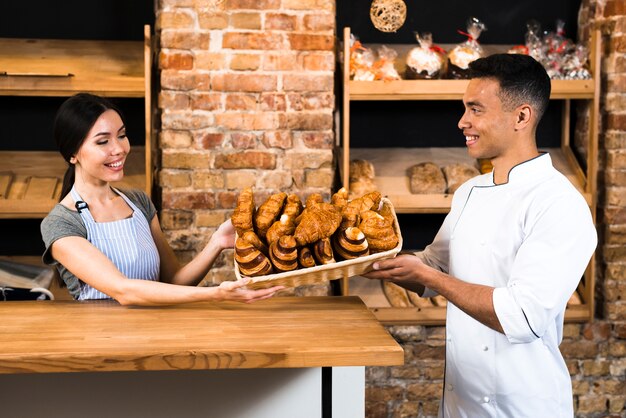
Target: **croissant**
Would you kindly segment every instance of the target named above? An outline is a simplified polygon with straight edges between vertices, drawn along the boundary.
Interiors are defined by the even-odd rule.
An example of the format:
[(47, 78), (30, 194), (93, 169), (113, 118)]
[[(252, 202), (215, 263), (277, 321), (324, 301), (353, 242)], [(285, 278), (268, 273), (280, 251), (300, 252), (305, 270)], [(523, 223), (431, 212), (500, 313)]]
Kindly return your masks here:
[(255, 210), (253, 193), (252, 188), (249, 187), (242, 190), (238, 197), (237, 204), (231, 217), (232, 224), (240, 235), (245, 231), (253, 229), (253, 218)]
[(295, 238), (291, 235), (284, 235), (270, 244), (270, 258), (275, 268), (280, 272), (284, 272), (294, 270), (298, 267), (298, 256)]
[(347, 203), (348, 204), (342, 208), (342, 217), (341, 228), (355, 227), (359, 225), (361, 221), (360, 218), (361, 213), (368, 210), (377, 209), (380, 203), (382, 197), (379, 191), (374, 191), (364, 195)]
[(278, 221), (274, 222), (271, 227), (267, 230), (266, 239), (269, 244), (277, 240), (284, 235), (293, 235), (295, 228), (295, 223), (294, 219), (283, 213)]
[(325, 202), (314, 204), (305, 208), (301, 216), (301, 220), (295, 230), (294, 235), (298, 245), (303, 246), (317, 241), (323, 238), (330, 237), (337, 229), (342, 219), (341, 215), (337, 209), (332, 204)]
[(335, 235), (334, 246), (335, 252), (345, 259), (352, 259), (369, 254), (368, 242), (365, 238), (365, 236), (361, 230), (355, 227), (349, 227), (349, 228), (342, 230)]
[(241, 273), (246, 276), (259, 276), (269, 274), (273, 272), (273, 269), (269, 259), (261, 252), (251, 244), (240, 237), (235, 242), (235, 260), (238, 264)]
[(264, 255), (268, 256), (269, 253), (268, 248), (261, 240), (254, 231), (245, 231), (241, 237), (241, 238), (249, 243), (264, 254)]
[(318, 241), (313, 244), (313, 253), (317, 262), (322, 265), (326, 264), (335, 263), (334, 255), (330, 238), (326, 237)]
[(315, 260), (311, 251), (309, 247), (300, 247), (298, 250), (298, 260), (299, 264), (302, 268), (306, 268), (313, 267), (316, 265)]
[(331, 196), (331, 203), (337, 207), (340, 211), (347, 205), (348, 201), (348, 191), (344, 188), (346, 187), (342, 187), (335, 193)]
[(391, 222), (390, 222), (381, 215), (373, 211), (366, 211), (361, 214), (361, 221), (359, 228), (363, 233), (368, 241), (370, 252), (373, 253), (390, 250), (396, 247), (399, 241), (396, 235)]
[(286, 215), (294, 220), (299, 216), (303, 209), (303, 205), (301, 200), (298, 195), (294, 194), (290, 194), (287, 198), (284, 209), (282, 215)]
[(283, 207), (287, 194), (283, 192), (273, 194), (263, 203), (259, 207), (254, 217), (254, 224), (260, 238), (265, 238), (267, 230), (279, 217)]
[(323, 197), (321, 194), (317, 193), (312, 193), (306, 198), (305, 205), (307, 207), (309, 207), (315, 204), (319, 203), (323, 203)]

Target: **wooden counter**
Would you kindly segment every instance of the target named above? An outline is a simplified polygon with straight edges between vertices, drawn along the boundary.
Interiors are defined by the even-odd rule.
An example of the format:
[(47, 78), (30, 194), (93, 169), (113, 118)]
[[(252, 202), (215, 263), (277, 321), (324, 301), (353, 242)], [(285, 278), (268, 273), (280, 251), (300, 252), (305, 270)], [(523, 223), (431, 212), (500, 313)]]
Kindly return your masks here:
[(371, 365), (397, 365), (403, 362), (403, 350), (375, 319), (358, 297), (282, 297), (251, 304), (231, 303), (203, 303), (157, 308), (129, 308), (106, 302), (0, 302), (0, 373), (27, 373), (152, 370), (263, 368), (278, 368)]

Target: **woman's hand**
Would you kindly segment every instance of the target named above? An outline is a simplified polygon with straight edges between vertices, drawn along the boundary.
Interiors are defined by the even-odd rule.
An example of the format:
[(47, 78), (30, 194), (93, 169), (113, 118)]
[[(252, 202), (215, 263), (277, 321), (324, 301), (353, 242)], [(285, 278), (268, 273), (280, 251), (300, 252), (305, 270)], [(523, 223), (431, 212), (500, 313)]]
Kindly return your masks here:
[(269, 298), (273, 296), (278, 291), (284, 289), (284, 286), (276, 286), (266, 289), (255, 290), (244, 288), (250, 282), (250, 278), (243, 278), (236, 281), (223, 281), (218, 287), (220, 300), (241, 302), (246, 303), (250, 303)]
[(233, 248), (235, 240), (235, 230), (230, 219), (222, 223), (218, 228), (211, 238), (214, 242), (217, 247), (220, 251), (224, 249)]

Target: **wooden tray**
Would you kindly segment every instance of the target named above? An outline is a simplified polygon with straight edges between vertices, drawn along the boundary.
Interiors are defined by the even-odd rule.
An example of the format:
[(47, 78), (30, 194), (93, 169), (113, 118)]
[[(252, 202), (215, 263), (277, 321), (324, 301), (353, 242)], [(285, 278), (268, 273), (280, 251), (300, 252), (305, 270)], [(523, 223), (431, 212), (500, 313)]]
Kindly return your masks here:
[[(246, 287), (256, 289), (266, 288), (274, 286), (296, 287), (301, 285), (316, 284), (322, 283), (328, 280), (332, 280), (359, 275), (372, 270), (372, 265), (377, 261), (384, 259), (395, 257), (402, 249), (403, 241), (395, 210), (390, 200), (383, 198), (381, 201), (383, 205), (389, 205), (394, 219), (393, 226), (398, 239), (398, 244), (394, 249), (361, 257), (355, 259), (336, 262), (331, 264), (321, 265), (309, 268), (303, 268), (288, 272), (279, 273), (255, 277), (251, 277), (251, 281)], [(234, 261), (236, 278), (240, 280), (243, 276), (240, 273), (237, 261)]]

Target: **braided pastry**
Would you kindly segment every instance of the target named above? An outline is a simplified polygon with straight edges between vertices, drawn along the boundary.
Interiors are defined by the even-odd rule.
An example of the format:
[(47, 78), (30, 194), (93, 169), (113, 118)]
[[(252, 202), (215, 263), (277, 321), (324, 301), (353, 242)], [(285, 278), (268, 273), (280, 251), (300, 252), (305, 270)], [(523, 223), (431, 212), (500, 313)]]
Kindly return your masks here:
[(368, 242), (371, 253), (375, 253), (390, 250), (396, 247), (399, 241), (396, 235), (391, 222), (378, 213), (373, 211), (366, 211), (361, 214), (361, 223), (359, 224), (359, 228), (365, 236)]
[(326, 238), (321, 239), (313, 244), (313, 253), (317, 262), (322, 265), (326, 264), (335, 263), (334, 255), (330, 238), (326, 237)]
[(311, 251), (309, 247), (300, 247), (298, 250), (298, 260), (299, 264), (302, 268), (306, 268), (313, 267), (316, 265), (315, 260)]
[(295, 238), (291, 235), (284, 235), (270, 244), (270, 258), (275, 268), (280, 272), (284, 272), (294, 270), (298, 267), (298, 256)]
[(235, 242), (235, 259), (238, 264), (241, 273), (246, 276), (260, 276), (272, 273), (273, 269), (269, 259), (260, 251), (247, 241), (240, 237)]
[(355, 227), (349, 227), (349, 228), (342, 230), (335, 235), (334, 246), (336, 253), (346, 260), (368, 255), (369, 251), (368, 243), (362, 231)]
[(237, 204), (231, 217), (231, 221), (238, 234), (242, 235), (244, 231), (253, 230), (253, 218), (255, 210), (253, 193), (252, 188), (249, 187), (242, 190), (238, 197)]

